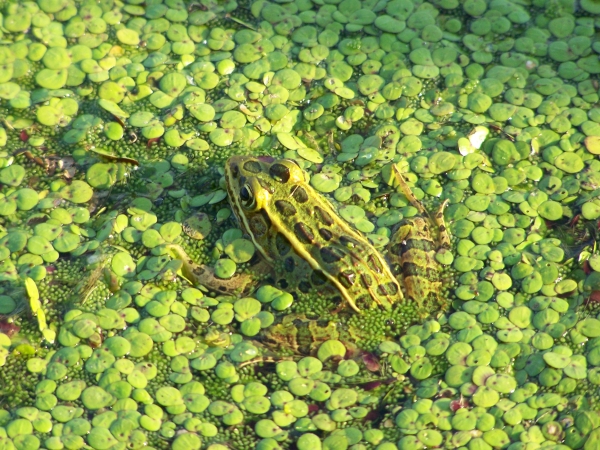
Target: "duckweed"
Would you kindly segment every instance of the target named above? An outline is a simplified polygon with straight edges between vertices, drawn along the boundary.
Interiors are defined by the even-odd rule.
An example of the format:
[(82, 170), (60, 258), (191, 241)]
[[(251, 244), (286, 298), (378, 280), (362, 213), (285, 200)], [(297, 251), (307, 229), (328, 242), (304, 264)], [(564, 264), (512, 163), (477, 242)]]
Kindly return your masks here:
[[(600, 146), (597, 21), (596, 2), (411, 1), (237, 1), (69, 2), (41, 1), (3, 4), (0, 56), (0, 408), (0, 447), (13, 448), (281, 448), (290, 442), (301, 449), (522, 448), (531, 446), (595, 449), (599, 438), (600, 259), (596, 243), (600, 205), (597, 197)], [(435, 254), (441, 277), (440, 293), (451, 307), (418, 318), (409, 304), (355, 314), (326, 289), (291, 289), (282, 260), (265, 267), (260, 246), (242, 231), (230, 206), (222, 169), (227, 157), (238, 154), (283, 157), (297, 161), (311, 186), (331, 201), (340, 216), (385, 255), (392, 234), (409, 217), (427, 214), (434, 219), (444, 200), (443, 220), (452, 240)], [(394, 163), (425, 210), (419, 212), (393, 180)], [(312, 269), (302, 269), (297, 278), (310, 277)], [(397, 267), (399, 282), (408, 269)]]

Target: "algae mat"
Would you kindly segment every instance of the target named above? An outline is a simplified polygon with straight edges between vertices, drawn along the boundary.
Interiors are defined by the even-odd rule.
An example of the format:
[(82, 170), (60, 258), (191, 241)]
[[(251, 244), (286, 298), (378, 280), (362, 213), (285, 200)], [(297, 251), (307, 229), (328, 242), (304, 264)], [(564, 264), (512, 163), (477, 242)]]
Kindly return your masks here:
[[(219, 1), (137, 0), (0, 2), (0, 449), (191, 449), (406, 450), (430, 448), (600, 449), (600, 253), (596, 245), (600, 212), (600, 38), (600, 3), (596, 0), (342, 0)], [(356, 313), (314, 290), (288, 290), (257, 269), (258, 250), (236, 221), (228, 202), (223, 168), (230, 155), (289, 157), (305, 170), (311, 186), (334, 204), (341, 217), (383, 253), (398, 223), (420, 213), (394, 182), (392, 164), (402, 173), (416, 198), (432, 213), (447, 199), (444, 217), (451, 239), (450, 250), (437, 253), (443, 296), (452, 306), (420, 320), (409, 303)], [(190, 259), (223, 284), (249, 279), (257, 283), (244, 295), (219, 295), (184, 276)]]

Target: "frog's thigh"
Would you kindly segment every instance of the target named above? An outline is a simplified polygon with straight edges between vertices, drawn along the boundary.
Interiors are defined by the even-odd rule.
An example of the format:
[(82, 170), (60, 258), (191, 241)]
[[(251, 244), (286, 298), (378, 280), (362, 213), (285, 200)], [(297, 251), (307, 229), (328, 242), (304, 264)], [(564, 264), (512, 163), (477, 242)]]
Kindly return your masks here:
[(438, 268), (435, 259), (435, 252), (428, 244), (420, 248), (412, 248), (403, 254), (401, 260), (401, 265), (407, 296), (421, 305), (432, 295), (436, 295), (440, 288)]
[(403, 247), (405, 244), (407, 239), (410, 235), (412, 231), (412, 225), (408, 223), (402, 223), (399, 227), (392, 235), (389, 242), (388, 247), (388, 257), (391, 263), (396, 265), (400, 265), (403, 251)]

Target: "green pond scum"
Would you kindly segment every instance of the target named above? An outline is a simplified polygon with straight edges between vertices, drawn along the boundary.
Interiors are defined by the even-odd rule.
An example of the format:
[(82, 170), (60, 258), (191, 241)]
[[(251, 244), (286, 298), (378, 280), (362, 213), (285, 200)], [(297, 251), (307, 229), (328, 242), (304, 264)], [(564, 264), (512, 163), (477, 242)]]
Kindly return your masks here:
[[(0, 0), (0, 450), (124, 449), (225, 450), (415, 450), (440, 448), (468, 450), (600, 449), (600, 25), (600, 0)], [(251, 237), (245, 234), (228, 201), (225, 163), (234, 155), (283, 157), (298, 164), (315, 194), (385, 259), (396, 230), (427, 216), (447, 237), (437, 251), (421, 239), (421, 270), (437, 270), (429, 289), (441, 300), (424, 315), (411, 300), (358, 312), (314, 286), (303, 290), (277, 282)]]

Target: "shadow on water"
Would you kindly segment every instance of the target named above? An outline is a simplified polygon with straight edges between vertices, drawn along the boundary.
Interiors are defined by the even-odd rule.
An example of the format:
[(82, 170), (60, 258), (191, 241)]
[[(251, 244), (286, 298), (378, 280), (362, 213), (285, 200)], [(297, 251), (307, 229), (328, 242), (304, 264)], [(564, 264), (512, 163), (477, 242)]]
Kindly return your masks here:
[(554, 226), (552, 230), (553, 237), (558, 238), (561, 242), (561, 247), (565, 253), (564, 260), (567, 261), (572, 258), (578, 257), (584, 249), (594, 245), (598, 240), (599, 236), (598, 223), (594, 221), (584, 221), (580, 224), (580, 219), (577, 215), (576, 217)]

